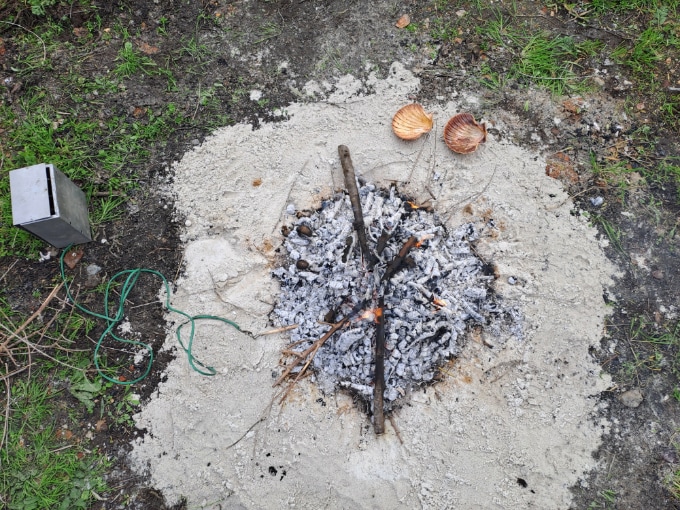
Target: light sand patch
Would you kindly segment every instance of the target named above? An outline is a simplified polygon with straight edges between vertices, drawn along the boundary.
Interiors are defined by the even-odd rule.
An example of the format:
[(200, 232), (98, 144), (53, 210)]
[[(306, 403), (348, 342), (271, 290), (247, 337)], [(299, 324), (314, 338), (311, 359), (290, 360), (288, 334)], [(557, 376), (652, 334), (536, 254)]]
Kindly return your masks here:
[(216, 377), (203, 377), (192, 371), (181, 355), (167, 367), (167, 380), (135, 420), (150, 432), (134, 446), (133, 457), (140, 470), (149, 468), (154, 485), (173, 501), (185, 495), (191, 504), (225, 508), (433, 508), (564, 509), (572, 499), (568, 488), (595, 465), (592, 455), (608, 425), (595, 422), (598, 395), (608, 383), (587, 352), (600, 341), (606, 310), (602, 295), (614, 270), (603, 255), (594, 231), (580, 216), (571, 214), (572, 205), (558, 182), (546, 176), (544, 159), (493, 136), (475, 153), (463, 157), (452, 153), (441, 142), (441, 131), (448, 118), (459, 111), (455, 104), (425, 106), (436, 113), (437, 132), (415, 142), (401, 142), (390, 131), (391, 118), (418, 82), (395, 63), (388, 79), (370, 81), (376, 94), (356, 97), (357, 85), (350, 80), (327, 102), (289, 106), (290, 120), (253, 131), (243, 124), (219, 131), (175, 166), (174, 191), (178, 213), (189, 221), (184, 235), (187, 269), (171, 302), (180, 310), (224, 316), (251, 331), (264, 331), (278, 290), (270, 272), (290, 204), (299, 209), (315, 207), (331, 190), (344, 187), (336, 147), (348, 145), (358, 175), (383, 186), (398, 180), (401, 189), (423, 201), (435, 195), (434, 208), (451, 225), (493, 218), (498, 228), (478, 246), (480, 256), (498, 267), (497, 292), (509, 303), (519, 307), (525, 318), (525, 340), (508, 339), (504, 347), (493, 349), (471, 339), (460, 359), (447, 368), (445, 381), (416, 394), (395, 417), (404, 443), (400, 443), (389, 423), (385, 436), (375, 437), (369, 421), (345, 395), (322, 396), (311, 382), (303, 382), (283, 407), (268, 407), (285, 334), (253, 338), (219, 324), (200, 324), (194, 354), (218, 370)]

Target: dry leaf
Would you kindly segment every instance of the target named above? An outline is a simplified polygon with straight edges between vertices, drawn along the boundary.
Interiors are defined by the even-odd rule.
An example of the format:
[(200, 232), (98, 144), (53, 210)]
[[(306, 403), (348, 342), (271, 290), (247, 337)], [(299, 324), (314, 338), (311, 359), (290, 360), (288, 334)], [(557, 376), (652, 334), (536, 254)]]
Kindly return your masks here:
[(87, 36), (89, 32), (87, 28), (85, 27), (74, 27), (73, 30), (74, 35), (79, 38)]
[(158, 53), (159, 49), (158, 47), (150, 45), (144, 41), (140, 41), (139, 43), (138, 41), (138, 48), (144, 53), (148, 55), (150, 55)]
[(579, 177), (576, 171), (575, 171), (568, 155), (560, 152), (553, 157), (548, 159), (546, 169), (546, 175), (552, 178), (560, 180), (564, 182), (576, 183), (579, 181)]
[(96, 422), (95, 427), (96, 432), (101, 432), (107, 430), (107, 424), (105, 419), (101, 419)]
[(258, 187), (262, 184), (262, 180), (261, 178), (257, 178), (252, 181), (252, 186), (254, 187)]
[(62, 439), (69, 440), (73, 437), (73, 433), (70, 430), (66, 429), (60, 429), (56, 431), (55, 435), (57, 439)]
[(142, 116), (146, 113), (147, 109), (143, 107), (135, 107), (133, 111), (133, 116), (136, 118), (138, 118)]
[(80, 248), (71, 249), (64, 257), (64, 262), (70, 269), (74, 269), (79, 262), (83, 258), (84, 253), (83, 249), (79, 247)]
[(564, 110), (574, 115), (576, 115), (580, 113), (582, 109), (583, 105), (583, 99), (579, 97), (568, 99), (562, 102), (562, 106)]
[(398, 28), (404, 28), (410, 24), (410, 16), (407, 14), (405, 14), (399, 18), (395, 25)]

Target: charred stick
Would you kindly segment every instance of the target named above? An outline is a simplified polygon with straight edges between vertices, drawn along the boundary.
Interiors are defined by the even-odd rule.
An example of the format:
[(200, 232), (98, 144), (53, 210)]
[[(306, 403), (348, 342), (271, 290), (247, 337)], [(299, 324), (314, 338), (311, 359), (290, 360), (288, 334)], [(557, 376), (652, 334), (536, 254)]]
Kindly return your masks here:
[(356, 182), (356, 176), (348, 147), (341, 144), (338, 148), (338, 152), (344, 176), (345, 185), (349, 194), (351, 204), (354, 218), (353, 226), (357, 234), (359, 243), (364, 259), (371, 269), (374, 266), (375, 262), (374, 256), (369, 250), (366, 236), (366, 232), (361, 203), (358, 188)]
[(385, 348), (385, 334), (384, 297), (380, 296), (376, 313), (377, 322), (376, 335), (375, 360), (375, 376), (373, 402), (374, 420), (374, 428), (377, 435), (385, 433), (385, 426), (384, 405), (383, 396), (385, 388), (384, 366)]
[(387, 268), (382, 278), (383, 281), (388, 280), (398, 271), (405, 260), (409, 252), (413, 247), (417, 245), (418, 240), (414, 235), (407, 240), (398, 253), (390, 263)]
[(380, 256), (384, 250), (391, 236), (391, 232), (385, 229), (384, 228), (377, 241), (376, 250), (377, 255)]

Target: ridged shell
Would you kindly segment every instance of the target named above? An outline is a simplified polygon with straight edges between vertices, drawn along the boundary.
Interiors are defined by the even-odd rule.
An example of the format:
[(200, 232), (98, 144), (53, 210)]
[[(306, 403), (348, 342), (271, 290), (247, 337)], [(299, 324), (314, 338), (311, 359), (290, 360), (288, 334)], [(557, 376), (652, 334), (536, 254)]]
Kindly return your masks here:
[(451, 118), (448, 122), (444, 130), (444, 141), (451, 150), (457, 153), (465, 154), (473, 152), (477, 149), (478, 145), (486, 141), (487, 132), (485, 124), (478, 124), (470, 113), (460, 113)]
[(418, 138), (422, 135), (429, 132), (433, 126), (433, 113), (426, 113), (421, 105), (414, 103), (403, 107), (394, 116), (392, 122), (392, 127), (395, 134), (400, 138), (406, 140), (414, 140)]

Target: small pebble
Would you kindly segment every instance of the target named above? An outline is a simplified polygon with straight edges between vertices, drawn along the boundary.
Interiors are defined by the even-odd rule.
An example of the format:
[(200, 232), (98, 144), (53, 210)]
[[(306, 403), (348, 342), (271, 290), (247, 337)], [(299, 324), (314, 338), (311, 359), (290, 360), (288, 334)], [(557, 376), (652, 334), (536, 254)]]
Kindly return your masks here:
[(664, 277), (664, 272), (661, 270), (654, 270), (656, 271), (652, 271), (651, 276), (656, 279), (658, 280), (662, 280)]
[(86, 267), (86, 271), (88, 275), (92, 276), (95, 275), (100, 272), (102, 268), (99, 266), (95, 264), (91, 264)]
[(517, 279), (515, 277), (510, 276), (507, 280), (510, 285), (515, 285), (517, 283)]
[(602, 205), (604, 201), (604, 198), (601, 196), (596, 196), (598, 197), (594, 197), (590, 198), (590, 200), (591, 204), (595, 207), (598, 207)]
[(188, 227), (190, 227), (192, 225), (192, 221), (190, 220), (186, 220), (185, 222), (185, 226)]
[(619, 395), (618, 398), (621, 402), (624, 405), (631, 408), (636, 408), (642, 403), (643, 399), (642, 392), (638, 389), (633, 389), (625, 392)]

